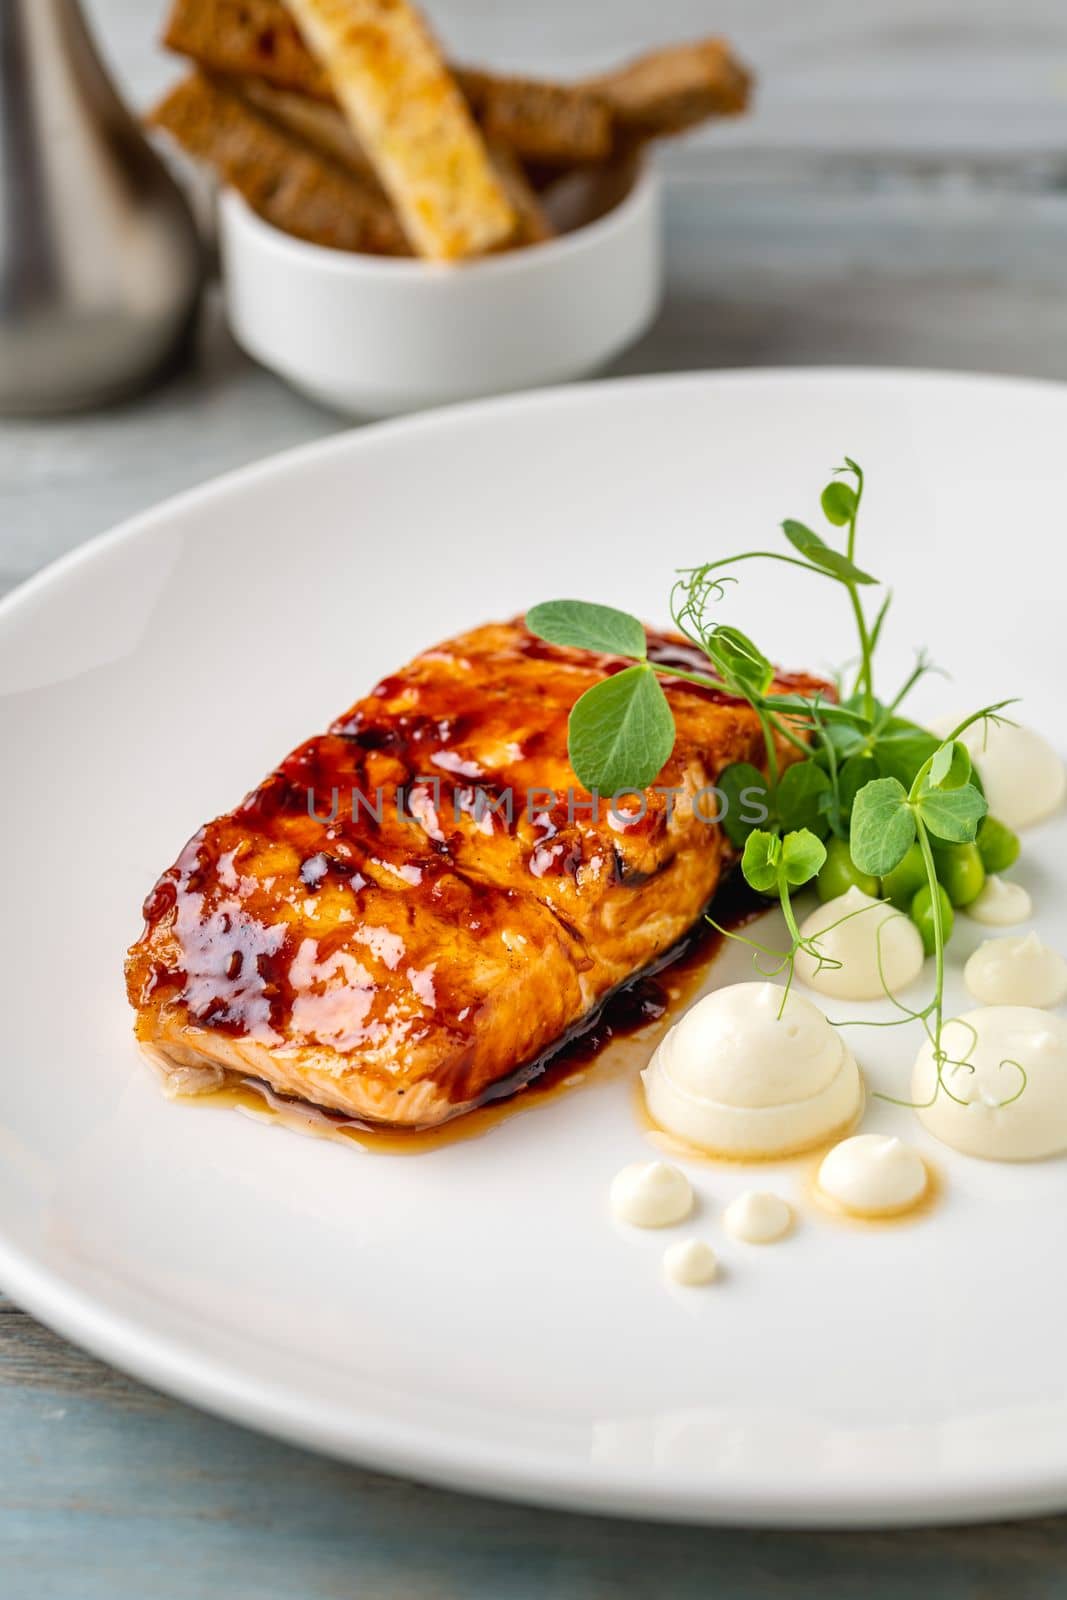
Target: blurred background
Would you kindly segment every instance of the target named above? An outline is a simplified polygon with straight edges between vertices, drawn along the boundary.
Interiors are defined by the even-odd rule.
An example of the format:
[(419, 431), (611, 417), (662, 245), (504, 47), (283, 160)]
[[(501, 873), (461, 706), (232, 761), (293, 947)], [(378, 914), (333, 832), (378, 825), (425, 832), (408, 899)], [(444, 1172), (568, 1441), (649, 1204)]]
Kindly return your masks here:
[[(656, 338), (626, 358), (624, 370), (830, 361), (941, 365), (1061, 376), (1067, 371), (1063, 285), (1067, 259), (1067, 7), (1050, 0), (820, 0), (661, 0), (653, 7), (635, 0), (435, 0), (428, 10), (444, 41), (463, 59), (534, 73), (580, 76), (662, 42), (720, 31), (757, 74), (754, 108), (743, 118), (707, 124), (687, 139), (660, 145), (656, 155), (667, 180), (669, 298)], [(103, 47), (132, 103), (145, 106), (180, 70), (156, 45), (164, 7), (158, 0), (85, 0)]]
[[(464, 59), (536, 73), (582, 76), (625, 56), (670, 40), (716, 32), (726, 35), (760, 75), (755, 114), (726, 130), (706, 129), (694, 136), (697, 144), (735, 153), (787, 154), (836, 150), (856, 155), (895, 151), (921, 158), (947, 155), (1063, 161), (1067, 123), (1067, 10), (1053, 0), (816, 0), (804, 6), (789, 0), (666, 0), (651, 6), (634, 0), (541, 0), (534, 6), (515, 0), (435, 0), (428, 8), (442, 38)], [(148, 99), (176, 74), (155, 47), (164, 7), (155, 0), (87, 0), (86, 6), (122, 82), (133, 97)]]
[[(434, 0), (429, 12), (446, 43), (465, 60), (569, 76), (600, 69), (650, 45), (715, 31), (723, 33), (758, 75), (754, 109), (745, 118), (711, 124), (656, 153), (666, 180), (667, 299), (657, 326), (611, 370), (623, 373), (755, 364), (840, 363), (946, 367), (1065, 377), (1067, 367), (1067, 7), (1050, 0), (827, 0), (802, 6), (791, 0), (565, 0)], [(173, 491), (249, 460), (344, 426), (247, 361), (231, 344), (213, 291), (209, 296), (194, 363), (175, 379), (133, 404), (72, 419), (5, 422), (0, 429), (0, 591), (79, 540)], [(164, 0), (84, 0), (101, 48), (131, 105), (144, 109), (183, 69), (158, 48)]]
[[(791, 0), (581, 0), (434, 0), (430, 13), (447, 44), (467, 60), (576, 77), (660, 42), (721, 31), (758, 75), (754, 110), (743, 119), (709, 125), (657, 154), (666, 178), (667, 300), (656, 328), (613, 369), (633, 373), (683, 367), (842, 362), (955, 367), (1063, 377), (1067, 371), (1067, 7), (1048, 0), (830, 0), (802, 6)], [(68, 420), (6, 422), (0, 429), (0, 591), (87, 535), (191, 482), (342, 426), (236, 352), (211, 295), (192, 368), (133, 405)], [(144, 109), (182, 69), (157, 46), (165, 8), (161, 0), (85, 0), (101, 48), (131, 105)]]

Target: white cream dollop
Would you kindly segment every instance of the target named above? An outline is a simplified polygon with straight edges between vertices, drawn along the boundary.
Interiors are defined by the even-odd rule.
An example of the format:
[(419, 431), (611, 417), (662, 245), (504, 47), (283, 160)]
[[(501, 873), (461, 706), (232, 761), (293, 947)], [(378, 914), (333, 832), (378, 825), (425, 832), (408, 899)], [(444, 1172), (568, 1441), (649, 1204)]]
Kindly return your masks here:
[(677, 1167), (664, 1161), (630, 1164), (617, 1173), (611, 1184), (610, 1199), (612, 1212), (618, 1220), (637, 1227), (652, 1228), (668, 1226), (681, 1221), (690, 1213), (693, 1203), (693, 1192), (688, 1179)]
[[(981, 776), (991, 814), (1011, 828), (1020, 829), (1040, 821), (1058, 808), (1067, 792), (1067, 771), (1061, 758), (1044, 737), (1030, 728), (1006, 723), (999, 724), (978, 722), (963, 732), (961, 742), (967, 747)], [(953, 731), (959, 720), (941, 719), (932, 730), (943, 736)]]
[(817, 1181), (818, 1190), (848, 1212), (860, 1217), (881, 1217), (898, 1214), (913, 1208), (925, 1194), (929, 1180), (926, 1167), (918, 1153), (898, 1138), (874, 1134), (854, 1136), (836, 1145), (824, 1158), (819, 1169)]
[(795, 974), (808, 986), (833, 998), (855, 1000), (885, 998), (886, 988), (894, 995), (912, 983), (921, 971), (925, 957), (921, 935), (914, 923), (897, 909), (853, 886), (844, 894), (821, 905), (808, 916), (800, 929), (803, 938), (816, 940), (819, 952), (836, 965), (820, 967), (814, 955), (802, 948), (796, 953)]
[(1067, 1023), (1061, 1017), (1032, 1007), (1004, 1005), (978, 1008), (944, 1024), (941, 1043), (949, 1058), (942, 1069), (942, 1086), (938, 1086), (932, 1043), (927, 1041), (918, 1054), (912, 1078), (912, 1094), (921, 1122), (937, 1138), (963, 1153), (991, 1160), (1029, 1160), (1046, 1158), (1067, 1150)]
[(983, 925), (998, 926), (1016, 925), (1029, 919), (1032, 913), (1032, 900), (1027, 890), (1017, 883), (1007, 881), (993, 873), (986, 880), (977, 897), (966, 906), (966, 914)]
[(675, 1243), (666, 1249), (663, 1260), (663, 1270), (669, 1281), (682, 1286), (701, 1286), (712, 1282), (717, 1275), (718, 1264), (715, 1252), (704, 1240), (690, 1239)]
[(1045, 945), (1035, 931), (1021, 937), (1007, 937), (985, 941), (969, 958), (964, 969), (964, 979), (970, 994), (984, 1006), (1010, 1005), (1042, 1008), (1055, 1006), (1067, 997), (1067, 960), (1058, 952)]
[(783, 1199), (772, 1192), (746, 1191), (727, 1205), (723, 1217), (724, 1227), (732, 1236), (745, 1243), (762, 1244), (778, 1240), (790, 1230), (793, 1218), (792, 1207)]
[(773, 1157), (807, 1149), (853, 1124), (862, 1106), (863, 1088), (858, 1066), (843, 1040), (819, 1009), (792, 990), (779, 1017), (784, 990), (768, 981), (729, 985), (700, 999), (666, 1035), (642, 1075), (649, 1114), (659, 1127), (702, 1150), (728, 1157)]

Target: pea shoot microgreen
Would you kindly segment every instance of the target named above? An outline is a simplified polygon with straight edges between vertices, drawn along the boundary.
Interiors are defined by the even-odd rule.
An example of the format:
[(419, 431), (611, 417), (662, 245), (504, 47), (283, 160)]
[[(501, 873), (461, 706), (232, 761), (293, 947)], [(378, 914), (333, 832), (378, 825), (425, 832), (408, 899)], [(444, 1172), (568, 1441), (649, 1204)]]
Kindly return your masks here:
[[(578, 698), (570, 712), (568, 753), (577, 778), (591, 793), (613, 794), (652, 785), (671, 755), (675, 740), (674, 716), (660, 679), (682, 680), (728, 692), (755, 711), (763, 736), (765, 771), (748, 761), (727, 767), (717, 779), (724, 802), (722, 827), (741, 857), (744, 880), (757, 892), (780, 903), (791, 947), (777, 952), (744, 935), (733, 935), (756, 950), (758, 970), (766, 976), (786, 975), (783, 1010), (798, 950), (806, 950), (820, 968), (835, 964), (813, 939), (804, 940), (792, 905), (792, 894), (817, 879), (827, 860), (827, 841), (846, 854), (864, 882), (876, 881), (894, 906), (914, 907), (924, 889), (928, 895), (935, 969), (934, 996), (921, 1010), (905, 1006), (882, 985), (898, 1014), (888, 1025), (917, 1020), (927, 1029), (937, 1064), (935, 1095), (944, 1084), (944, 1068), (968, 1068), (970, 1052), (951, 1060), (942, 1045), (947, 902), (942, 903), (934, 851), (975, 843), (983, 823), (990, 829), (990, 848), (1005, 852), (1006, 831), (990, 817), (978, 775), (961, 736), (974, 724), (999, 722), (1007, 700), (982, 708), (941, 739), (901, 714), (901, 705), (925, 674), (938, 670), (923, 652), (896, 693), (880, 701), (875, 688), (875, 655), (891, 603), (891, 591), (885, 591), (872, 617), (865, 598), (881, 581), (856, 563), (858, 521), (866, 481), (860, 465), (848, 456), (819, 496), (825, 534), (794, 518), (780, 525), (788, 549), (754, 549), (678, 571), (669, 600), (673, 625), (706, 658), (707, 672), (649, 660), (644, 624), (627, 612), (577, 599), (536, 605), (526, 616), (528, 629), (549, 643), (607, 654), (624, 663)], [(751, 637), (718, 619), (716, 611), (739, 580), (734, 570), (745, 561), (772, 561), (793, 567), (844, 590), (856, 629), (858, 654), (849, 688), (842, 676), (836, 699), (775, 689), (775, 667)], [(774, 960), (772, 969), (758, 965), (759, 954)]]
[(595, 779), (587, 787), (613, 795), (625, 789), (643, 789), (652, 784), (670, 756), (675, 740), (674, 718), (662, 688), (647, 663), (639, 663), (606, 678), (591, 688), (571, 714), (569, 725), (569, 754), (576, 773), (584, 783), (589, 775)]
[(797, 950), (806, 949), (812, 954), (820, 970), (826, 966), (840, 966), (838, 961), (823, 954), (812, 941), (804, 939), (798, 926), (791, 899), (791, 889), (804, 886), (817, 875), (826, 859), (826, 849), (821, 839), (805, 827), (782, 833), (760, 829), (749, 834), (742, 856), (742, 871), (748, 883), (760, 893), (778, 898), (791, 940), (790, 950), (782, 954), (778, 972), (785, 970), (788, 974), (778, 1015), (783, 1013), (791, 985)]

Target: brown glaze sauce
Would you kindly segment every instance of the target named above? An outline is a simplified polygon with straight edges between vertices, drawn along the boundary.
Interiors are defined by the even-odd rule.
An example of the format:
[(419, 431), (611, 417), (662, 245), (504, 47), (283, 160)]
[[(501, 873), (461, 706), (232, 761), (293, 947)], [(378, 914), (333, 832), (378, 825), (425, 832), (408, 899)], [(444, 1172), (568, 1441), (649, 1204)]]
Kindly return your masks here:
[[(721, 837), (691, 817), (672, 829), (669, 798), (737, 760), (761, 760), (762, 735), (755, 715), (718, 687), (665, 678), (676, 720), (676, 748), (642, 806), (607, 817), (577, 785), (568, 757), (568, 716), (578, 695), (628, 663), (544, 644), (517, 622), (487, 625), (430, 650), (379, 684), (322, 733), (302, 743), (238, 807), (200, 828), (145, 901), (145, 930), (128, 955), (127, 984), (142, 1041), (162, 1048), (212, 1034), (221, 1061), (255, 1073), (259, 1051), (323, 1051), (361, 1067), (363, 1092), (338, 1091), (333, 1103), (350, 1111), (327, 1114), (347, 1127), (353, 1110), (415, 1124), (422, 1093), (429, 1123), (496, 1101), (515, 1102), (530, 1081), (542, 1096), (589, 1064), (610, 1040), (660, 1023), (687, 969), (710, 958), (717, 939), (705, 925), (612, 994), (590, 1015), (580, 1013), (619, 973), (641, 968), (657, 945), (644, 931), (650, 908), (669, 909), (671, 932), (696, 916), (715, 888), (723, 862)], [(649, 631), (648, 654), (667, 670), (707, 672), (704, 655), (678, 636)], [(464, 801), (476, 791), (515, 808), (475, 815)], [(779, 673), (778, 688), (828, 689), (819, 680)], [(330, 1099), (336, 1085), (320, 1078), (317, 1093)], [(717, 916), (729, 920), (728, 896), (718, 897)]]
[[(703, 916), (684, 938), (654, 964), (618, 988), (591, 1016), (585, 1018), (541, 1057), (493, 1086), (480, 1105), (436, 1127), (419, 1130), (369, 1124), (319, 1106), (310, 1108), (318, 1126), (305, 1129), (318, 1136), (355, 1143), (374, 1153), (412, 1156), (482, 1136), (527, 1107), (545, 1103), (578, 1089), (609, 1045), (622, 1038), (638, 1037), (673, 1011), (681, 1011), (701, 985), (708, 967), (723, 944), (723, 935)], [(234, 1078), (212, 1093), (177, 1097), (185, 1104), (244, 1110), (258, 1118), (285, 1123), (290, 1111), (293, 1123), (306, 1121), (309, 1108), (304, 1102), (279, 1095), (259, 1080)], [(740, 929), (764, 909), (736, 870), (727, 877), (709, 910), (721, 927), (729, 931)]]
[[(399, 941), (395, 968), (425, 972), (452, 928), (471, 940), (497, 938), (514, 920), (516, 901), (528, 874), (565, 929), (580, 905), (579, 879), (612, 859), (617, 880), (639, 888), (645, 856), (655, 858), (664, 820), (655, 806), (618, 841), (570, 814), (565, 802), (567, 714), (576, 695), (616, 662), (595, 663), (519, 632), (507, 640), (517, 661), (537, 665), (525, 678), (506, 656), (469, 672), (462, 652), (443, 647), (381, 682), (326, 732), (299, 745), (233, 812), (201, 829), (145, 900), (143, 954), (130, 962), (130, 999), (135, 1006), (185, 1005), (196, 1025), (269, 1044), (297, 1036), (295, 1009), (314, 1026), (316, 1005), (298, 952), (310, 933), (319, 970), (347, 947), (353, 922), (385, 923)], [(401, 1019), (383, 982), (361, 1029), (338, 1043), (343, 1050), (360, 1049), (391, 1029), (396, 1053), (418, 1042), (424, 1011), (410, 995)], [(477, 1008), (463, 983), (462, 963), (442, 962), (434, 974), (436, 1019), (456, 1037), (478, 1037)], [(512, 802), (477, 828), (465, 811), (477, 793)], [(651, 654), (689, 657), (684, 641), (652, 633)], [(147, 936), (172, 929), (181, 957), (147, 950)], [(467, 1083), (441, 1084), (457, 1105), (469, 1097)], [(523, 809), (530, 792), (545, 795), (540, 809)], [(498, 753), (491, 770), (481, 753)]]

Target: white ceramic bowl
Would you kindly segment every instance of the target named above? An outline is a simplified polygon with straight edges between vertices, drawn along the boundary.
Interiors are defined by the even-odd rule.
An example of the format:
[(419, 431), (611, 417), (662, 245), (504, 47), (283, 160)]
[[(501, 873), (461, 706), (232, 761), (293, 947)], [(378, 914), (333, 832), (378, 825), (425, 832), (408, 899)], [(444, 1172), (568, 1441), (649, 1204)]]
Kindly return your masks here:
[[(456, 266), (340, 252), (302, 242), (263, 222), (232, 190), (221, 194), (219, 229), (229, 321), (235, 337), (248, 353), (317, 401), (347, 414), (379, 416), (571, 379), (597, 369), (638, 337), (654, 319), (661, 300), (662, 268), (658, 184), (647, 165), (629, 180), (620, 199), (596, 217), (546, 243)], [(563, 209), (596, 205), (594, 195), (563, 195)]]

